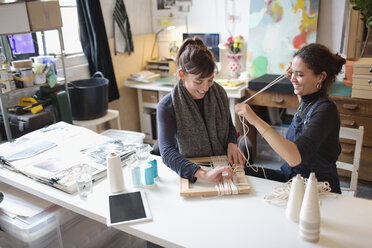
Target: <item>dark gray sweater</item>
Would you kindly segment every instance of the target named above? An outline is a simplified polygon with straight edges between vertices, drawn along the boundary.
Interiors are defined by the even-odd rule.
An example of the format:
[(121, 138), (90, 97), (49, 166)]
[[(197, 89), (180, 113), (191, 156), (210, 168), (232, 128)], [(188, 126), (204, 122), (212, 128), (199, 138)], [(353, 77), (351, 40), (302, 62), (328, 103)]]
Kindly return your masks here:
[[(167, 166), (173, 170), (180, 176), (188, 179), (192, 182), (196, 181), (194, 175), (200, 167), (196, 164), (192, 163), (185, 158), (178, 152), (177, 143), (177, 133), (175, 115), (172, 100), (171, 94), (169, 92), (159, 103), (157, 109), (158, 135), (158, 141), (160, 153), (163, 161)], [(237, 143), (237, 134), (234, 126), (230, 117), (229, 130), (228, 143)], [(202, 100), (196, 100), (196, 103), (201, 111), (200, 112), (204, 120), (204, 112), (202, 109)]]

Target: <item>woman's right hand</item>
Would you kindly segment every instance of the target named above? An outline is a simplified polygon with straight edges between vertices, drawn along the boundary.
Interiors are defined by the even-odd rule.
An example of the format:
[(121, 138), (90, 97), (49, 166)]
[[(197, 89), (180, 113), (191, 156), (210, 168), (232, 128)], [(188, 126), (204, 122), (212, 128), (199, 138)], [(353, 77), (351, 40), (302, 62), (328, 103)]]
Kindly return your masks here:
[(253, 122), (257, 116), (256, 114), (251, 108), (248, 104), (243, 103), (239, 103), (235, 105), (235, 112), (237, 115), (245, 117), (248, 122), (253, 125), (252, 121)]
[(200, 168), (199, 169), (195, 174), (194, 176), (198, 178), (201, 178), (208, 181), (216, 182), (220, 182), (223, 180), (223, 176), (225, 176), (229, 179), (232, 179), (233, 171), (231, 167), (232, 166), (219, 166), (215, 168), (214, 169), (206, 171)]

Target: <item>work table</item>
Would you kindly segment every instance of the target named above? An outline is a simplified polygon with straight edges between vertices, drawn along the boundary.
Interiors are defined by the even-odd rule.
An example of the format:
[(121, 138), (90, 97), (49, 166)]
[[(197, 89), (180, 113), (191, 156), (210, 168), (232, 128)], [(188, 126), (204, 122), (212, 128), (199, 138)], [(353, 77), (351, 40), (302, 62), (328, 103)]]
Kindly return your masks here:
[[(180, 179), (178, 175), (163, 164), (160, 157), (153, 156), (158, 162), (159, 178), (154, 189), (145, 189), (147, 199), (153, 219), (152, 221), (128, 225), (119, 225), (115, 228), (165, 247), (369, 247), (371, 243), (372, 231), (372, 216), (369, 212), (372, 208), (372, 201), (354, 197), (331, 194), (331, 197), (321, 197), (321, 219), (320, 240), (316, 243), (310, 243), (302, 240), (298, 234), (298, 224), (287, 219), (285, 213), (285, 206), (272, 205), (264, 201), (264, 196), (272, 193), (274, 188), (281, 184), (278, 182), (247, 176), (248, 181), (251, 186), (251, 192), (248, 194), (207, 198), (186, 198), (180, 197), (179, 187)], [(93, 194), (88, 196), (87, 200), (81, 200), (77, 194), (71, 195), (51, 187), (32, 180), (20, 174), (4, 169), (0, 169), (0, 180), (22, 190), (102, 223), (106, 223), (107, 199), (109, 188), (106, 178), (94, 184)]]

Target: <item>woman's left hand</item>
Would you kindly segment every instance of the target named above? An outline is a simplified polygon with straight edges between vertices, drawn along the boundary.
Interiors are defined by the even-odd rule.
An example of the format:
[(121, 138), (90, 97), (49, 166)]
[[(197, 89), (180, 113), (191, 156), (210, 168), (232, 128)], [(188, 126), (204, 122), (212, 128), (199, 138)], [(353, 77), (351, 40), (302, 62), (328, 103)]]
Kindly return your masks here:
[(229, 163), (232, 165), (244, 165), (245, 163), (245, 159), (237, 145), (238, 144), (230, 143), (229, 142), (227, 151), (228, 159)]

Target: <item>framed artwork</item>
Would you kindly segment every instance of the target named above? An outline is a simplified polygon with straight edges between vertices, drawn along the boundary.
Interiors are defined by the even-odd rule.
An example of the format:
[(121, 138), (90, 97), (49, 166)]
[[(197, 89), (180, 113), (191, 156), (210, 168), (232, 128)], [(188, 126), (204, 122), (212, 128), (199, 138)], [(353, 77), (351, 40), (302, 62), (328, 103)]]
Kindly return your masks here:
[(261, 0), (250, 1), (249, 38), (247, 48), (247, 68), (251, 79), (267, 74), (282, 74), (288, 62), (292, 60), (293, 53), (304, 45), (316, 42), (317, 27), (319, 7), (319, 0), (273, 0), (269, 1)]

